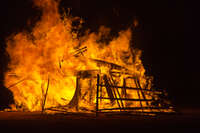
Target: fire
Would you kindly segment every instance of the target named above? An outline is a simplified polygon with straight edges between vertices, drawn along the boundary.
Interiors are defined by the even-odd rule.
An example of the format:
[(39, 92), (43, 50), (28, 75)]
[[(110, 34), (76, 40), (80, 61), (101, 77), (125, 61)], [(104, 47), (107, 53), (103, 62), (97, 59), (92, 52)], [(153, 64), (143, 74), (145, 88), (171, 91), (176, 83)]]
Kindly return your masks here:
[[(45, 108), (69, 104), (75, 93), (77, 74), (81, 71), (92, 70), (100, 72), (100, 73), (109, 75), (110, 67), (105, 65), (99, 65), (98, 61), (103, 61), (119, 65), (127, 69), (123, 72), (128, 71), (137, 77), (140, 81), (141, 87), (144, 87), (147, 83), (147, 78), (142, 62), (140, 58), (141, 54), (140, 50), (133, 49), (130, 45), (132, 33), (131, 29), (123, 30), (118, 33), (118, 37), (114, 37), (110, 42), (100, 41), (105, 36), (109, 36), (110, 30), (109, 28), (102, 26), (99, 29), (98, 33), (86, 32), (82, 37), (78, 36), (78, 33), (73, 30), (75, 29), (79, 29), (83, 20), (77, 17), (73, 17), (69, 15), (60, 15), (58, 9), (59, 2), (52, 0), (34, 0), (34, 4), (42, 10), (42, 15), (40, 20), (36, 23), (31, 32), (24, 31), (11, 35), (7, 40), (7, 51), (10, 57), (9, 70), (5, 75), (5, 86), (13, 92), (15, 103), (12, 107), (18, 110), (39, 111), (42, 107), (44, 100), (43, 100), (46, 95)], [(96, 106), (90, 103), (86, 100), (82, 100), (79, 106), (84, 106), (92, 110)], [(116, 107), (117, 104), (112, 104), (106, 99), (102, 107)], [(94, 88), (92, 99), (92, 103), (96, 103), (95, 95), (96, 83), (92, 81), (91, 83)], [(82, 79), (82, 88), (88, 88), (88, 83), (87, 79)], [(79, 20), (80, 25), (73, 27), (72, 22)], [(127, 80), (127, 86), (135, 86), (131, 82)], [(138, 97), (134, 91), (130, 91), (130, 95)], [(123, 81), (120, 78), (115, 80), (119, 80), (118, 84), (122, 85)], [(81, 99), (87, 99), (87, 95)], [(148, 88), (151, 86), (151, 81), (150, 81)], [(139, 103), (134, 105), (139, 107)], [(81, 90), (83, 91), (87, 92), (87, 90)]]

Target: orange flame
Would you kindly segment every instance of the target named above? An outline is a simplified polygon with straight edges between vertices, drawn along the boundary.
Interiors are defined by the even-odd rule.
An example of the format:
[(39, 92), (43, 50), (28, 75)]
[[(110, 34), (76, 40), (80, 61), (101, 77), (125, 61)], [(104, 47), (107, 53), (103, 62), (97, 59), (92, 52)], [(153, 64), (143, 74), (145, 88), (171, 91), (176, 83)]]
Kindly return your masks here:
[[(48, 89), (48, 95), (45, 106), (46, 108), (61, 105), (66, 105), (72, 98), (75, 92), (76, 84), (76, 76), (78, 71), (85, 70), (99, 70), (103, 73), (108, 73), (108, 68), (104, 66), (100, 66), (92, 59), (101, 60), (117, 64), (126, 67), (132, 74), (137, 75), (141, 82), (141, 86), (145, 86), (146, 82), (145, 70), (140, 58), (141, 54), (140, 50), (131, 50), (130, 46), (131, 36), (131, 30), (129, 29), (119, 32), (118, 37), (113, 38), (109, 43), (98, 41), (104, 36), (108, 36), (110, 31), (108, 27), (100, 26), (98, 33), (84, 33), (86, 34), (78, 38), (77, 32), (73, 32), (73, 28), (79, 28), (72, 26), (73, 21), (79, 19), (81, 27), (82, 20), (77, 17), (73, 17), (65, 15), (61, 16), (59, 13), (58, 8), (59, 2), (52, 0), (34, 0), (34, 2), (37, 7), (41, 8), (42, 12), (41, 20), (36, 23), (31, 32), (23, 31), (11, 36), (7, 40), (7, 51), (10, 57), (9, 70), (5, 75), (5, 86), (9, 88), (13, 93), (16, 107), (31, 111), (36, 111), (41, 110), (42, 103), (47, 87)], [(132, 95), (136, 95), (133, 92)], [(88, 107), (87, 103), (85, 103)]]

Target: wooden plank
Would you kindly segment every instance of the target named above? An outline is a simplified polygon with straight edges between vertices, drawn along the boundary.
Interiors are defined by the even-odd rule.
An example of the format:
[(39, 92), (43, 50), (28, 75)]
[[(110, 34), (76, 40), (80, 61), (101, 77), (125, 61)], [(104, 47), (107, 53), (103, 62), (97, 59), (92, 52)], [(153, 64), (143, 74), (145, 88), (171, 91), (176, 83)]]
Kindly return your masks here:
[[(123, 103), (122, 100), (120, 100), (117, 98), (117, 94), (116, 94), (115, 89), (117, 91), (119, 98), (121, 98), (120, 94), (119, 94), (118, 88), (116, 88), (114, 89), (113, 87), (112, 90), (114, 92), (115, 98), (116, 98), (118, 105), (121, 108), (125, 107), (123, 106)], [(112, 80), (110, 82), (111, 82), (111, 84), (116, 84), (112, 76), (111, 77), (110, 79)], [(121, 105), (120, 105), (120, 102), (121, 102)], [(119, 102), (119, 101), (121, 101)], [(122, 106), (122, 107), (121, 107)], [(120, 110), (121, 111), (121, 110)]]
[[(159, 94), (163, 92), (161, 91), (156, 91), (158, 90), (155, 91), (146, 89), (142, 89), (144, 91), (148, 91), (158, 93)], [(141, 90), (140, 88), (128, 87), (126, 87), (126, 89), (135, 90)], [(123, 86), (111, 86), (113, 85), (109, 86), (113, 88), (118, 88), (123, 89), (125, 87)], [(102, 84), (99, 86), (106, 87), (106, 85), (102, 85)]]
[[(100, 88), (100, 97), (103, 97), (103, 90), (101, 85)], [(101, 100), (103, 99), (100, 99), (100, 103), (101, 105)], [(102, 85), (102, 81), (100, 81), (101, 83)]]
[[(107, 93), (110, 98), (114, 98), (114, 93), (111, 86), (112, 86), (109, 82), (109, 80), (105, 74), (103, 77), (103, 78), (105, 86), (103, 86), (107, 88), (106, 89)], [(115, 101), (111, 100), (111, 104), (112, 103)]]
[[(139, 87), (140, 91), (138, 90), (137, 89), (138, 98), (141, 99), (140, 94), (141, 88), (140, 88), (138, 84), (136, 79), (134, 79), (136, 87), (138, 88)], [(140, 105), (142, 108), (142, 102), (140, 100)], [(143, 108), (142, 111), (143, 113)]]
[(46, 100), (48, 92), (49, 84), (49, 76), (48, 78), (47, 85), (46, 92), (44, 96), (44, 101), (42, 107), (42, 113), (44, 113), (45, 109)]
[[(127, 107), (123, 109), (128, 110), (133, 110), (146, 109), (171, 109), (168, 107)], [(101, 111), (106, 110), (120, 110), (120, 108), (106, 108), (102, 109), (98, 109)]]
[(123, 102), (121, 98), (121, 96), (119, 92), (118, 88), (116, 88), (119, 98), (116, 98), (120, 100), (122, 107), (123, 110), (124, 106)]
[(74, 56), (77, 57), (80, 55), (84, 55), (82, 54), (87, 51), (87, 47), (86, 46), (82, 48), (76, 50)]
[(126, 83), (126, 79), (124, 77), (123, 82), (123, 86), (122, 93), (122, 97), (127, 98)]
[(73, 97), (69, 103), (68, 106), (71, 108), (75, 107), (76, 111), (78, 111), (79, 107), (79, 101), (81, 93), (80, 82), (80, 77), (77, 76), (76, 79), (76, 87), (75, 92)]
[[(146, 97), (142, 89), (139, 81), (138, 78), (136, 80), (139, 88), (141, 89), (141, 92), (143, 99), (146, 99)], [(147, 102), (146, 100), (146, 105), (149, 106), (148, 100)]]
[(98, 108), (99, 104), (98, 102), (99, 94), (99, 85), (100, 77), (98, 73), (97, 76), (97, 85), (96, 98), (96, 117), (98, 117), (99, 107)]
[[(121, 107), (119, 101), (119, 99), (118, 99), (115, 91), (114, 88), (112, 88), (113, 92), (114, 95), (117, 100), (117, 103), (120, 109), (121, 112)], [(113, 98), (110, 99), (113, 100)]]
[[(122, 89), (122, 97), (127, 98), (127, 94), (126, 85), (126, 79), (124, 77), (123, 82), (123, 88), (125, 89)], [(125, 100), (125, 106), (127, 106), (127, 102)]]
[(22, 79), (17, 82), (13, 84), (6, 88), (9, 88), (7, 89), (11, 88), (24, 81), (28, 79), (27, 78), (23, 78), (25, 79)]
[[(153, 99), (136, 99), (122, 98), (112, 98), (114, 100), (118, 100), (129, 101), (153, 101)], [(112, 99), (110, 98), (104, 97), (99, 97), (99, 99)]]

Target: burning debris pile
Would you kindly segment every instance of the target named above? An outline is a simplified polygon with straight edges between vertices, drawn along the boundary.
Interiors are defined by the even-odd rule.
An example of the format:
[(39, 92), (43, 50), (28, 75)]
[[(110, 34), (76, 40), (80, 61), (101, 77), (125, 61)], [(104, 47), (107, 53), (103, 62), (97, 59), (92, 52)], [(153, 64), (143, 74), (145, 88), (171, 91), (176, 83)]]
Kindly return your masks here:
[[(10, 36), (7, 40), (7, 51), (10, 57), (9, 70), (5, 75), (5, 86), (13, 92), (15, 104), (11, 105), (12, 110), (23, 111), (44, 111), (49, 112), (53, 111), (72, 112), (93, 112), (128, 111), (144, 113), (169, 112), (173, 111), (168, 101), (159, 97), (166, 94), (163, 90), (158, 91), (152, 88), (152, 77), (146, 76), (144, 67), (140, 58), (142, 51), (134, 49), (130, 44), (131, 38), (131, 29), (118, 32), (118, 37), (114, 37), (110, 42), (100, 41), (105, 36), (110, 36), (110, 29), (101, 25), (97, 33), (87, 31), (84, 35), (79, 36), (77, 31), (81, 28), (83, 22), (80, 18), (67, 15), (60, 15), (58, 9), (59, 3), (53, 0), (34, 0), (34, 4), (42, 10), (41, 20), (36, 23), (31, 32), (24, 31)], [(73, 22), (78, 20), (80, 25), (76, 26), (72, 26)]]

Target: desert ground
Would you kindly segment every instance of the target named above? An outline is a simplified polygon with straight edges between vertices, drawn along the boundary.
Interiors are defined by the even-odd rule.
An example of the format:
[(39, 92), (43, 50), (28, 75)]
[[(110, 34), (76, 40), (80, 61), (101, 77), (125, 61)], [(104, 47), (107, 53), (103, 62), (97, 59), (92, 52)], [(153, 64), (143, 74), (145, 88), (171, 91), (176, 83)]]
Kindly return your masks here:
[(163, 133), (161, 132), (174, 132), (172, 131), (181, 132), (200, 132), (200, 109), (196, 108), (182, 108), (178, 109), (178, 113), (174, 114), (151, 116), (130, 115), (122, 114), (100, 114), (97, 118), (95, 114), (85, 113), (73, 113), (65, 114), (61, 113), (51, 114), (41, 114), (41, 112), (10, 112), (0, 111), (0, 131), (11, 132), (57, 132), (81, 132), (79, 133), (86, 132), (102, 132), (100, 133), (107, 132), (111, 133), (120, 132), (140, 132), (145, 131), (149, 132), (150, 131)]

